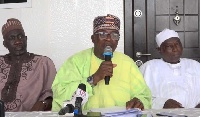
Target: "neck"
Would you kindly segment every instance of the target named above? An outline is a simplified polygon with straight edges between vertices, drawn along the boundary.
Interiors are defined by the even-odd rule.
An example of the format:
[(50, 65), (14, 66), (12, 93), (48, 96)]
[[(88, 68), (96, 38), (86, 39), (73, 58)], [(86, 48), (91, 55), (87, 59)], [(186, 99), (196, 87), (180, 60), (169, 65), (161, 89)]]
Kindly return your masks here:
[(163, 59), (163, 61), (164, 61), (171, 64), (175, 64), (180, 63), (180, 59), (177, 61), (170, 61), (170, 62)]
[(29, 53), (27, 51), (26, 53), (19, 55), (17, 55), (9, 54), (9, 59), (12, 61), (22, 61), (26, 59), (29, 55)]

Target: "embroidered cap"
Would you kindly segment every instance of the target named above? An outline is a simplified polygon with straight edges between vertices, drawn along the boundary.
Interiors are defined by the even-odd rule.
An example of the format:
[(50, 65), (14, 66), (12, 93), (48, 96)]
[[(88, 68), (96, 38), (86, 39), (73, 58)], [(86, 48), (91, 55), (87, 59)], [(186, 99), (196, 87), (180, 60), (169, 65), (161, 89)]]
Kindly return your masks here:
[(172, 37), (178, 37), (179, 39), (178, 33), (173, 30), (168, 29), (164, 29), (163, 31), (156, 35), (156, 41), (159, 48), (161, 44), (166, 40)]
[(120, 19), (117, 17), (113, 15), (109, 14), (106, 15), (108, 16), (99, 16), (94, 19), (93, 24), (93, 33), (94, 33), (99, 30), (102, 29), (114, 29), (119, 31), (120, 29)]
[(7, 20), (6, 25), (5, 23), (2, 27), (2, 33), (3, 37), (10, 31), (15, 29), (19, 29), (23, 30), (22, 24), (21, 23), (18, 19), (12, 18), (11, 18)]

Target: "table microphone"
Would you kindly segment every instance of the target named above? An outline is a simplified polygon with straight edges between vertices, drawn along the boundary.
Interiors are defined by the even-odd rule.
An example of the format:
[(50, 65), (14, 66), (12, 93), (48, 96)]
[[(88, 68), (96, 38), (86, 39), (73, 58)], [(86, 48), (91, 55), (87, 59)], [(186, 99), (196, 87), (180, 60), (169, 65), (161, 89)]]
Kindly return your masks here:
[[(82, 113), (82, 104), (83, 98), (82, 97), (84, 96), (79, 95), (81, 96), (77, 96), (76, 98), (74, 112), (74, 116), (76, 117), (84, 115)], [(86, 92), (86, 85), (82, 83), (80, 84), (79, 84), (78, 88), (82, 90), (83, 91), (85, 91), (80, 94), (82, 94)]]
[(65, 115), (67, 113), (73, 113), (74, 110), (74, 106), (72, 104), (68, 104), (57, 113), (60, 115)]
[[(106, 46), (104, 50), (104, 53), (103, 53), (105, 61), (111, 61), (112, 55), (112, 48), (110, 46)], [(104, 81), (105, 79), (105, 84), (108, 85), (109, 85), (110, 77), (111, 76), (105, 76)]]
[[(82, 83), (80, 84), (79, 84), (78, 88), (75, 93), (76, 94), (72, 95), (72, 99), (70, 100), (66, 100), (68, 101), (64, 102), (64, 107), (57, 113), (60, 115), (65, 115), (67, 113), (72, 113), (72, 115), (74, 111), (75, 113), (75, 109), (83, 108), (81, 108), (82, 104), (86, 103), (88, 99), (88, 95), (86, 91), (86, 85)], [(79, 114), (81, 113), (82, 115), (82, 110), (78, 110)], [(77, 104), (77, 100), (78, 102), (78, 107)]]
[(1, 100), (0, 101), (0, 117), (5, 117), (4, 102)]

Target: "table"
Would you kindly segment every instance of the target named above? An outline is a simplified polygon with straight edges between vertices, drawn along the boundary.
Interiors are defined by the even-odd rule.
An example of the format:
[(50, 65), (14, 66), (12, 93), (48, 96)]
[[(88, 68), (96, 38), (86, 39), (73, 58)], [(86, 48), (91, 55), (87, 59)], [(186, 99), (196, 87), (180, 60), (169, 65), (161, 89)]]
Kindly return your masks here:
[(36, 112), (7, 112), (5, 113), (5, 117), (67, 117), (65, 116), (58, 115), (58, 113), (56, 112), (46, 111), (48, 112), (44, 111), (46, 112), (38, 111), (39, 112), (34, 111)]
[[(194, 108), (190, 109), (186, 109), (182, 108), (184, 109), (161, 109), (157, 110), (153, 109), (150, 109), (142, 111), (142, 113), (146, 114), (150, 114), (154, 117), (159, 117), (155, 114), (163, 112), (172, 113), (178, 114), (182, 115), (182, 114), (187, 116), (188, 117), (200, 117), (200, 109)], [(6, 112), (6, 117), (66, 117), (68, 116), (64, 116), (58, 115), (58, 113), (57, 112), (53, 112), (49, 111), (45, 112), (40, 111), (38, 112)], [(164, 117), (163, 115), (162, 117)], [(177, 115), (176, 117), (178, 117)]]
[(185, 115), (189, 117), (200, 117), (200, 109), (196, 108), (192, 108), (188, 109), (180, 108), (182, 109), (178, 108), (180, 109), (158, 109), (160, 110), (151, 109), (143, 111), (143, 113), (148, 113), (152, 114), (153, 117), (157, 117), (156, 113), (157, 114), (158, 113), (165, 112), (169, 113), (173, 113), (181, 115)]

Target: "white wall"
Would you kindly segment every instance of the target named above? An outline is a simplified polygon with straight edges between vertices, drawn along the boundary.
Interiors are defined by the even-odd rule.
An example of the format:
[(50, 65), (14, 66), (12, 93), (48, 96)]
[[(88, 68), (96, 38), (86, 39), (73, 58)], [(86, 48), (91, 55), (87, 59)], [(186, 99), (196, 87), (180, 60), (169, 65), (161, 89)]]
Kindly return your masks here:
[[(5, 23), (7, 19), (12, 17), (20, 19), (25, 30), (26, 34), (28, 37), (28, 51), (34, 53), (47, 56), (51, 58), (56, 66), (58, 71), (59, 68), (68, 57), (79, 51), (93, 46), (93, 44), (90, 37), (91, 37), (93, 26), (92, 27), (93, 19), (97, 16), (99, 16), (108, 14), (112, 14), (118, 16), (121, 20), (121, 29), (120, 33), (121, 37), (118, 46), (117, 51), (124, 52), (124, 36), (123, 7), (123, 0), (32, 0), (32, 8), (3, 9), (0, 9), (0, 27)], [(0, 51), (0, 55), (8, 53), (8, 52), (3, 46), (2, 42), (3, 40), (2, 35), (0, 35)]]

